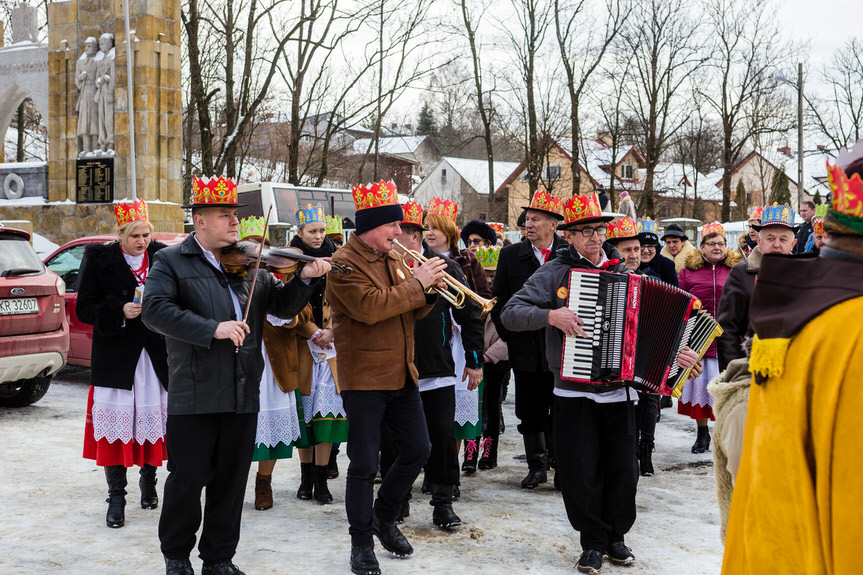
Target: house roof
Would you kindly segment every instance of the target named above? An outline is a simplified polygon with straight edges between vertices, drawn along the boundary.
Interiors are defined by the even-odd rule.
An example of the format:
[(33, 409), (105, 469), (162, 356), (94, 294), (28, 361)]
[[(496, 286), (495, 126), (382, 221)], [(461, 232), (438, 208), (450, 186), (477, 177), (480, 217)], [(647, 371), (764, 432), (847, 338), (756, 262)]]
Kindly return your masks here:
[[(526, 165), (526, 158), (518, 163), (513, 171), (495, 187), (495, 194), (499, 193), (503, 187), (507, 185), (519, 174), (523, 171)], [(571, 147), (569, 148), (564, 147), (561, 143), (561, 139), (551, 140), (555, 147), (568, 158), (572, 159)], [(599, 184), (601, 182), (596, 181), (592, 174), (586, 169), (583, 161), (579, 161), (579, 165), (581, 169), (595, 184)]]
[(685, 185), (687, 197), (693, 197), (696, 193), (700, 199), (717, 201), (722, 200), (722, 191), (713, 184), (705, 174), (698, 172), (691, 166), (678, 163), (664, 162), (658, 162), (654, 174), (654, 190), (666, 198), (683, 198)]
[[(429, 136), (394, 136), (392, 137), (383, 137), (379, 138), (379, 151), (381, 154), (402, 155), (411, 155), (415, 153), (420, 146)], [(356, 140), (353, 144), (353, 151), (357, 154), (365, 154), (372, 143), (372, 138), (363, 138)]]
[[(471, 159), (451, 157), (443, 157), (440, 161), (448, 164), (467, 182), (470, 187), (480, 194), (488, 194), (488, 162), (484, 160)], [(493, 175), (495, 188), (509, 176), (520, 164), (516, 162), (509, 162), (495, 161), (493, 164)]]

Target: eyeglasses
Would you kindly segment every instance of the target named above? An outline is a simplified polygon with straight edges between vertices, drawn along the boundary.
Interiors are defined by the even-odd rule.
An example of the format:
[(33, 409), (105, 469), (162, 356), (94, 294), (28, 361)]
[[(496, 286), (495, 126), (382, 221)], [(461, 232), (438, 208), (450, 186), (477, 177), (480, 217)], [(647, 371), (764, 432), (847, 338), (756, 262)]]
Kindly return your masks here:
[(723, 242), (721, 243), (713, 242), (710, 242), (703, 244), (707, 247), (713, 248), (716, 247), (723, 247), (723, 248), (727, 245)]
[(641, 246), (641, 250), (644, 251), (654, 251), (656, 250), (656, 246), (644, 245), (646, 246)]
[(580, 233), (584, 237), (591, 237), (595, 232), (598, 236), (602, 237), (606, 236), (607, 232), (607, 226), (601, 226), (594, 228), (588, 228), (573, 230), (576, 233)]
[(480, 245), (486, 241), (480, 238), (476, 238), (474, 239), (468, 239), (466, 242), (467, 245)]

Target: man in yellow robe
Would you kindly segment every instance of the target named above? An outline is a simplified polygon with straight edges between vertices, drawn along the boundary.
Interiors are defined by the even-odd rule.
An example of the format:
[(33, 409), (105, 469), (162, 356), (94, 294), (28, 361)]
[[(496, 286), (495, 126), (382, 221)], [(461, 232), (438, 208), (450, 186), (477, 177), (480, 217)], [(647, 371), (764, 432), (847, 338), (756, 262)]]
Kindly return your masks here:
[(749, 315), (756, 334), (750, 364), (755, 384), (751, 386), (741, 465), (734, 488), (726, 540), (723, 574), (738, 575), (771, 573), (816, 575), (861, 573), (860, 540), (863, 533), (863, 459), (861, 453), (863, 406), (863, 291), (863, 159), (856, 160), (845, 168), (829, 167), (833, 201), (824, 226), (830, 237), (819, 258), (765, 257), (760, 269)]

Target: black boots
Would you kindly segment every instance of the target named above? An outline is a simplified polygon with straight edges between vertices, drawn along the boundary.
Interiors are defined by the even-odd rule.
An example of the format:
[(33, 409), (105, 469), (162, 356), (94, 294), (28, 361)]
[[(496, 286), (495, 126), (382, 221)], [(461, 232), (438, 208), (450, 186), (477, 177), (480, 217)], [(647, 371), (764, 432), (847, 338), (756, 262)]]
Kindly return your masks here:
[(372, 545), (355, 545), (351, 549), (350, 562), (352, 574), (360, 575), (380, 575), (381, 571)]
[(314, 492), (313, 497), (315, 501), (321, 504), (327, 504), (332, 502), (333, 498), (327, 486), (328, 474), (328, 465), (314, 466)]
[(156, 488), (157, 481), (156, 476), (156, 467), (148, 464), (144, 464), (140, 471), (139, 485), (141, 497), (141, 509), (156, 509), (158, 506), (158, 494)]
[(337, 460), (337, 456), (339, 452), (337, 448), (338, 444), (334, 444), (332, 447), (329, 459), (327, 466), (327, 479), (336, 479), (339, 475), (339, 470)]
[(535, 489), (539, 484), (547, 482), (547, 475), (548, 459), (545, 442), (545, 437), (543, 432), (524, 434), (523, 438), (525, 449), (526, 457), (529, 469), (527, 476), (521, 481), (521, 486), (526, 489)]
[(470, 475), (476, 472), (479, 455), (478, 443), (477, 440), (466, 440), (464, 448), (464, 461), (461, 470), (466, 474)]
[(107, 509), (106, 520), (107, 526), (113, 528), (119, 528), (124, 526), (125, 520), (124, 510), (126, 502), (125, 499), (127, 482), (125, 466), (120, 465), (116, 466), (105, 466), (105, 473), (106, 479), (108, 486), (108, 497), (105, 501), (109, 504)]
[(255, 499), (254, 506), (256, 510), (266, 510), (272, 508), (274, 504), (271, 482), (272, 480), (272, 475), (262, 475), (260, 472), (256, 473), (255, 488), (254, 487)]
[(692, 453), (697, 454), (706, 452), (710, 447), (710, 441), (709, 428), (706, 426), (696, 428), (698, 431), (696, 440), (691, 449)]
[(448, 529), (462, 524), (461, 520), (454, 512), (452, 506), (452, 497), (454, 485), (432, 484), (432, 498), (430, 503), (433, 507), (433, 523), (437, 526), (443, 529)]
[(654, 447), (654, 443), (640, 442), (638, 446), (638, 452), (637, 450), (640, 468), (640, 475), (646, 477), (654, 476), (654, 469), (652, 463), (652, 452)]
[(190, 561), (188, 558), (180, 560), (172, 559), (165, 557), (166, 575), (196, 575)]
[(481, 470), (489, 470), (497, 467), (498, 437), (485, 437), (482, 441), (480, 449), (480, 457), (478, 467)]
[(311, 500), (313, 497), (313, 490), (315, 478), (315, 467), (314, 463), (301, 463), (301, 484), (298, 489), (296, 496), (298, 499), (305, 500)]
[(405, 557), (413, 554), (413, 548), (394, 522), (385, 522), (380, 520), (376, 514), (373, 518), (373, 532), (378, 538), (385, 549), (398, 557)]

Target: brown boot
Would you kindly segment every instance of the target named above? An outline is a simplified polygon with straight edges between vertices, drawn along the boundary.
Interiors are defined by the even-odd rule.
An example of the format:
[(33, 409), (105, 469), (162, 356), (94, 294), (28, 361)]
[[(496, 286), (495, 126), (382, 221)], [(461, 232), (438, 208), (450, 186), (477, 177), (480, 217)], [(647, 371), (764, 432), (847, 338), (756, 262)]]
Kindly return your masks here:
[(260, 510), (265, 510), (273, 507), (273, 496), (271, 486), (271, 475), (262, 475), (259, 473), (256, 474), (255, 489), (255, 509)]

